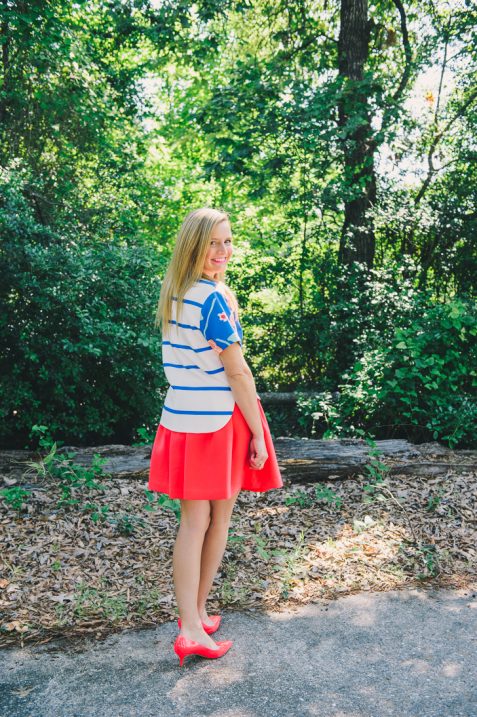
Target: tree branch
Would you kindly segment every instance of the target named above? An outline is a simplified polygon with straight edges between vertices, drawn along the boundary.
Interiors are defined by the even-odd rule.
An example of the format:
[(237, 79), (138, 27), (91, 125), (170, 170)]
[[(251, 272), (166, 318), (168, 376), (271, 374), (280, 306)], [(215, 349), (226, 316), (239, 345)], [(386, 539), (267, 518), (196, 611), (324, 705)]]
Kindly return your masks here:
[[(448, 40), (448, 33), (446, 32), (445, 42), (444, 47), (444, 54), (441, 71), (437, 98), (436, 103), (436, 107), (434, 115), (434, 125), (437, 129), (438, 117), (439, 111), (442, 94), (443, 82), (446, 68), (447, 64)], [(448, 26), (450, 26), (451, 18), (449, 18)]]
[(387, 128), (390, 122), (391, 116), (391, 110), (396, 104), (402, 95), (409, 81), (412, 63), (412, 49), (410, 44), (407, 26), (407, 19), (405, 10), (401, 0), (392, 0), (399, 13), (402, 39), (405, 58), (405, 64), (402, 76), (398, 86), (392, 97), (392, 100), (388, 104), (383, 116), (381, 131)]
[(412, 53), (407, 26), (407, 20), (405, 10), (401, 0), (392, 0), (399, 12), (403, 46), (405, 55), (405, 67), (398, 87), (393, 96), (393, 102), (396, 103), (404, 91), (408, 83), (410, 75), (412, 60)]
[(442, 129), (435, 135), (429, 149), (427, 157), (428, 161), (428, 173), (415, 199), (415, 206), (421, 201), (431, 182), (433, 177), (438, 171), (434, 166), (433, 163), (434, 154), (438, 145), (446, 133), (459, 118), (463, 116), (468, 108), (477, 98), (477, 88), (476, 86), (462, 105), (446, 123)]

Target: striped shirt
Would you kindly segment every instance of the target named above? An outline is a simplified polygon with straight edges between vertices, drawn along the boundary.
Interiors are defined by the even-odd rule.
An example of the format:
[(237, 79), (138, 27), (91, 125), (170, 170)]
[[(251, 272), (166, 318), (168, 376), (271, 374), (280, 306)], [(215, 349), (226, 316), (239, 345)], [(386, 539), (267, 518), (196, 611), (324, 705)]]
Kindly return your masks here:
[(164, 371), (169, 384), (160, 421), (161, 425), (173, 431), (199, 433), (215, 432), (224, 426), (231, 418), (235, 405), (235, 401), (219, 354), (230, 345), (237, 341), (242, 344), (243, 332), (237, 315), (233, 312), (219, 283), (211, 280), (200, 279), (185, 293), (179, 325), (176, 320), (177, 297), (173, 299), (171, 308), (170, 335), (162, 340), (162, 354)]

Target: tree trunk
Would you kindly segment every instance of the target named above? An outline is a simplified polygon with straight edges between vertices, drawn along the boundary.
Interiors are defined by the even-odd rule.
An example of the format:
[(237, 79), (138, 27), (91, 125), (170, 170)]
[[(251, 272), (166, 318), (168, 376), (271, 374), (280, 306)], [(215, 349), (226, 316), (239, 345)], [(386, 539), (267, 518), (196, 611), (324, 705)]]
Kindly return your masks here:
[[(2, 20), (0, 27), (1, 46), (2, 44), (1, 55), (2, 79), (0, 89), (0, 125), (4, 125), (7, 119), (7, 111), (9, 95), (11, 90), (10, 85), (10, 37), (10, 33), (8, 23), (6, 20)], [(5, 7), (3, 12), (6, 12)]]
[(339, 254), (339, 263), (349, 265), (354, 261), (361, 262), (372, 268), (375, 254), (375, 239), (372, 221), (366, 215), (367, 210), (376, 203), (376, 182), (374, 164), (375, 143), (373, 137), (368, 102), (369, 89), (363, 84), (365, 66), (368, 58), (369, 46), (369, 29), (367, 0), (341, 0), (339, 41), (338, 46), (338, 65), (339, 75), (343, 82), (341, 96), (338, 104), (339, 124), (344, 134), (342, 141), (347, 195), (345, 199), (345, 216), (341, 236)]

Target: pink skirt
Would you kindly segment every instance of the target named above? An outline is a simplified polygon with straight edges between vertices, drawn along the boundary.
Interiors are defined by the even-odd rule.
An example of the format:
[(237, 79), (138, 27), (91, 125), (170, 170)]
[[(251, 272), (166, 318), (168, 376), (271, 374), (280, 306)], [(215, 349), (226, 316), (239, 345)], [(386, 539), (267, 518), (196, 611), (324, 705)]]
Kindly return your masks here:
[(268, 457), (262, 469), (252, 469), (249, 464), (249, 446), (252, 436), (250, 429), (237, 403), (230, 420), (220, 430), (209, 433), (193, 433), (172, 431), (159, 424), (152, 451), (148, 485), (149, 490), (166, 494), (171, 498), (207, 500), (228, 499), (241, 489), (257, 492), (263, 492), (283, 486), (269, 427), (260, 399), (257, 398), (264, 434)]

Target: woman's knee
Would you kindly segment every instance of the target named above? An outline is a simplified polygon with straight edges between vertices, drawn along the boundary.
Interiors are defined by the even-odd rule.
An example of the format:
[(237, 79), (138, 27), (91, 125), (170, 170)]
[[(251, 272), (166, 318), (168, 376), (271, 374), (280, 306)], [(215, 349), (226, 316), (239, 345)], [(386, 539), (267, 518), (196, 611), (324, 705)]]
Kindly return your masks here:
[(211, 511), (210, 502), (205, 500), (201, 501), (196, 501), (192, 500), (184, 501), (181, 500), (181, 515), (180, 526), (189, 531), (201, 533), (205, 533), (210, 523), (211, 517)]
[(217, 527), (228, 528), (235, 503), (238, 493), (227, 500), (223, 500), (211, 501), (211, 525)]

